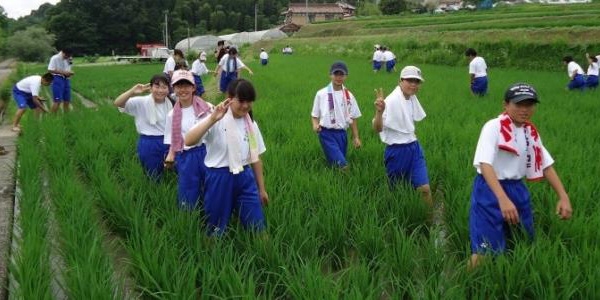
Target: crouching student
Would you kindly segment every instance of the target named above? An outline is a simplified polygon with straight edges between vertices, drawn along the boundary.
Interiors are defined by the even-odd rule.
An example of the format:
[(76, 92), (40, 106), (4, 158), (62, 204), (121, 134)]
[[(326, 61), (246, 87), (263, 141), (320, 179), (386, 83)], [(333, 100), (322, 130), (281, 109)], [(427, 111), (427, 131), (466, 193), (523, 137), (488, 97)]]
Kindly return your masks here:
[[(173, 107), (171, 103), (167, 98), (169, 87), (169, 80), (163, 73), (152, 77), (149, 84), (137, 84), (127, 91), (118, 96), (114, 103), (121, 111), (134, 117), (136, 129), (139, 135), (137, 146), (137, 151), (138, 157), (147, 176), (156, 181), (162, 177), (164, 167), (163, 163), (168, 151), (169, 146), (164, 143), (165, 123), (166, 117), (168, 113)], [(151, 93), (145, 96), (137, 96), (148, 91)]]
[(218, 236), (224, 234), (232, 214), (236, 213), (245, 229), (258, 232), (266, 229), (266, 223), (261, 204), (267, 204), (268, 198), (265, 188), (261, 161), (259, 155), (266, 151), (262, 136), (256, 123), (251, 118), (249, 113), (256, 98), (256, 93), (251, 82), (240, 79), (231, 84), (236, 84), (234, 96), (217, 105), (211, 115), (192, 128), (185, 136), (185, 145), (194, 145), (203, 138), (207, 147), (207, 153), (205, 161), (207, 169), (204, 208), (207, 218), (208, 234)]
[(581, 66), (573, 60), (572, 56), (566, 56), (563, 58), (563, 62), (567, 67), (568, 75), (570, 80), (567, 86), (567, 89), (570, 90), (578, 89), (583, 91), (586, 85), (584, 76), (584, 72)]
[(19, 81), (13, 86), (12, 93), (14, 99), (18, 107), (13, 120), (12, 131), (17, 133), (21, 133), (20, 120), (25, 113), (28, 107), (34, 110), (37, 116), (41, 115), (42, 112), (48, 112), (43, 103), (42, 105), (43, 98), (40, 97), (41, 87), (44, 86), (49, 86), (52, 82), (54, 77), (51, 73), (47, 73), (41, 76), (37, 75), (29, 76)]
[(173, 73), (172, 81), (171, 80), (177, 99), (172, 111), (167, 115), (164, 140), (166, 144), (170, 144), (169, 152), (165, 161), (165, 167), (172, 168), (174, 164), (178, 174), (178, 203), (180, 208), (186, 210), (190, 210), (199, 206), (204, 192), (204, 187), (206, 168), (204, 164), (204, 160), (206, 155), (206, 148), (201, 139), (184, 146), (184, 136), (195, 124), (210, 115), (213, 106), (194, 94), (195, 88), (193, 75), (190, 71), (182, 70), (178, 70)]
[(347, 146), (347, 128), (350, 127), (352, 132), (353, 144), (355, 148), (360, 148), (361, 142), (356, 120), (361, 114), (354, 95), (343, 85), (348, 75), (348, 70), (345, 63), (338, 61), (333, 64), (330, 68), (330, 75), (331, 81), (328, 85), (317, 92), (314, 101), (311, 116), (313, 131), (318, 134), (319, 140), (326, 157), (327, 161), (330, 165), (346, 169), (348, 165), (346, 158)]
[(569, 219), (572, 214), (571, 202), (553, 166), (554, 161), (542, 143), (539, 133), (530, 121), (539, 101), (537, 93), (533, 87), (524, 83), (517, 83), (509, 87), (504, 96), (504, 112), (484, 125), (478, 141), (473, 164), (477, 171), (471, 196), (471, 206), (469, 216), (469, 225), (472, 255), (470, 261), (470, 267), (476, 267), (485, 254), (496, 255), (506, 251), (506, 239), (521, 228), (529, 239), (533, 238), (534, 233), (531, 197), (527, 188), (522, 179), (535, 180), (546, 179), (558, 196), (556, 212), (561, 219)]
[(373, 129), (379, 133), (381, 141), (386, 144), (384, 155), (384, 162), (389, 182), (392, 187), (402, 180), (406, 180), (417, 190), (421, 192), (424, 201), (429, 207), (433, 206), (426, 163), (423, 152), (415, 133), (415, 121), (422, 121), (426, 115), (416, 95), (423, 80), (420, 69), (414, 66), (407, 66), (401, 70), (399, 84), (393, 92), (384, 99), (381, 89), (377, 93), (375, 104), (376, 113), (373, 122)]
[(586, 54), (589, 64), (587, 71), (586, 87), (594, 89), (597, 88), (599, 84), (599, 78), (598, 80), (599, 72), (598, 58), (594, 56), (590, 56), (589, 54)]

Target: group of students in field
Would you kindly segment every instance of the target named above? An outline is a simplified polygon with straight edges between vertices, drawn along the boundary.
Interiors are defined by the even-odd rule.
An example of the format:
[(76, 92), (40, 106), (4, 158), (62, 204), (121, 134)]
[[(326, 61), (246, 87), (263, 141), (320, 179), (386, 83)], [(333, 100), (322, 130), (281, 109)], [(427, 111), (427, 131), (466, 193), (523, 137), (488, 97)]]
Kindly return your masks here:
[(599, 81), (598, 77), (599, 75), (599, 67), (598, 60), (600, 60), (600, 54), (595, 56), (586, 53), (586, 57), (588, 61), (588, 68), (586, 73), (583, 69), (579, 64), (575, 62), (572, 56), (567, 56), (563, 57), (563, 62), (567, 67), (567, 72), (570, 80), (567, 86), (567, 90), (576, 90), (595, 89), (598, 87)]
[(373, 65), (373, 69), (374, 73), (379, 72), (384, 65), (388, 73), (396, 71), (395, 67), (396, 63), (396, 57), (392, 51), (388, 47), (384, 46), (380, 46), (378, 43), (374, 47), (374, 51), (372, 59)]
[[(220, 75), (219, 89), (226, 94), (225, 100), (216, 105), (204, 101), (197, 77), (208, 72), (204, 63), (207, 54), (200, 54), (191, 71), (177, 65), (184, 55), (175, 51), (173, 61), (166, 61), (164, 73), (153, 76), (147, 84), (137, 84), (116, 98), (114, 104), (123, 112), (133, 116), (138, 134), (137, 154), (145, 173), (153, 180), (159, 181), (165, 169), (177, 171), (177, 202), (180, 209), (191, 210), (202, 207), (206, 216), (207, 234), (219, 236), (225, 233), (231, 216), (237, 215), (245, 229), (260, 232), (267, 227), (262, 207), (270, 201), (265, 186), (261, 156), (266, 149), (260, 130), (252, 115), (256, 92), (250, 81), (237, 78), (239, 70), (246, 67), (237, 56), (237, 49), (231, 48), (217, 58), (219, 62), (216, 73)], [(484, 254), (498, 254), (506, 251), (506, 241), (515, 230), (524, 230), (529, 238), (534, 238), (531, 196), (522, 179), (535, 180), (546, 179), (557, 194), (556, 214), (563, 219), (569, 219), (573, 213), (570, 200), (553, 166), (554, 160), (543, 144), (537, 129), (530, 121), (539, 100), (536, 89), (527, 83), (515, 83), (506, 90), (504, 96), (504, 111), (484, 125), (480, 134), (473, 161), (476, 172), (471, 197), (469, 224), (472, 255), (471, 265), (476, 266)], [(426, 114), (417, 96), (420, 87), (426, 80), (417, 66), (406, 66), (401, 70), (397, 87), (386, 97), (381, 88), (375, 90), (373, 128), (385, 145), (384, 163), (390, 187), (405, 181), (422, 194), (423, 200), (432, 211), (434, 206), (424, 152), (417, 138), (415, 123), (424, 119)], [(348, 128), (350, 129), (353, 147), (359, 148), (362, 144), (357, 123), (362, 114), (353, 93), (344, 85), (350, 71), (345, 63), (338, 60), (329, 67), (330, 82), (315, 94), (311, 114), (312, 129), (317, 135), (327, 162), (332, 167), (347, 171)], [(53, 91), (55, 100), (70, 99), (65, 82), (73, 73), (66, 64), (71, 53), (64, 50), (52, 58), (48, 74), (16, 83), (14, 95), (20, 109), (26, 105), (42, 108), (37, 91), (23, 92), (23, 85), (30, 80), (46, 85), (52, 82), (61, 82)], [(487, 87), (486, 73), (479, 72), (486, 64), (469, 48), (465, 53), (475, 65), (471, 70), (471, 91), (485, 94)]]

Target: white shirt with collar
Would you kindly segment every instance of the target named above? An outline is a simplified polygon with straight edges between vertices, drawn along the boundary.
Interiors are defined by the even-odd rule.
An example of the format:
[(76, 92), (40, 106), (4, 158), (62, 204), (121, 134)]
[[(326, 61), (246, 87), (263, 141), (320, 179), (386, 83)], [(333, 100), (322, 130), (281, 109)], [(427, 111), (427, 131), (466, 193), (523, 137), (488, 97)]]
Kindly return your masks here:
[(487, 66), (485, 61), (482, 57), (478, 56), (477, 56), (470, 62), (469, 67), (469, 74), (474, 74), (476, 79), (477, 78), (487, 76)]
[(335, 123), (332, 123), (330, 113), (329, 105), (328, 86), (318, 91), (315, 96), (312, 109), (311, 116), (319, 119), (320, 126), (330, 129), (347, 129), (353, 120), (360, 117), (361, 113), (354, 96), (349, 90), (348, 93), (350, 96), (350, 107), (349, 111), (350, 123), (346, 118), (346, 113), (347, 105), (345, 96), (343, 90), (333, 91), (334, 112)]

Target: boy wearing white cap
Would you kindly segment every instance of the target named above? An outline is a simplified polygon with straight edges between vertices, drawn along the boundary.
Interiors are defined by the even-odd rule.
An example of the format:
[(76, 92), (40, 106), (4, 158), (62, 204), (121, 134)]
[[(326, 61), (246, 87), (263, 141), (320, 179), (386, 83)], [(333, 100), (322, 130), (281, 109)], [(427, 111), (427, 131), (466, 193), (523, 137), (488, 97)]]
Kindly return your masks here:
[(415, 134), (415, 121), (421, 121), (426, 115), (416, 96), (423, 79), (420, 69), (414, 66), (407, 66), (402, 69), (398, 85), (393, 92), (384, 99), (382, 90), (375, 91), (377, 98), (375, 102), (376, 113), (373, 122), (373, 129), (380, 134), (381, 141), (386, 144), (384, 160), (389, 181), (392, 186), (401, 180), (407, 180), (416, 190), (420, 191), (427, 205), (432, 207), (432, 201), (426, 164), (423, 152)]
[(191, 145), (184, 145), (184, 137), (188, 130), (201, 120), (207, 117), (212, 110), (212, 106), (201, 98), (194, 95), (195, 90), (194, 79), (192, 73), (186, 70), (178, 70), (173, 72), (172, 83), (177, 99), (171, 111), (167, 116), (165, 129), (164, 140), (164, 144), (170, 144), (169, 152), (165, 161), (165, 166), (169, 168), (173, 166), (174, 162), (178, 173), (178, 203), (180, 208), (185, 209), (193, 209), (197, 207), (204, 192), (204, 185), (206, 169), (204, 162), (206, 154), (206, 148), (201, 140)]
[(473, 163), (478, 173), (474, 181), (471, 197), (471, 206), (469, 216), (469, 224), (472, 255), (470, 262), (471, 267), (476, 267), (484, 254), (499, 254), (506, 250), (506, 240), (518, 229), (522, 229), (531, 240), (534, 233), (531, 197), (522, 179), (535, 180), (547, 179), (559, 198), (556, 208), (556, 213), (562, 219), (570, 219), (572, 212), (570, 200), (553, 166), (554, 161), (544, 146), (536, 128), (530, 121), (538, 102), (538, 95), (533, 87), (524, 83), (516, 83), (508, 88), (504, 97), (504, 112), (498, 117), (487, 122), (482, 129), (478, 142)]
[(379, 44), (377, 44), (373, 47), (375, 48), (372, 59), (373, 69), (374, 73), (376, 73), (380, 70), (382, 66), (382, 62), (384, 59), (383, 54), (382, 52)]
[(191, 72), (193, 73), (196, 89), (195, 95), (202, 97), (205, 91), (201, 77), (201, 76), (209, 73), (210, 72), (207, 68), (205, 64), (206, 58), (206, 54), (203, 50), (199, 54), (198, 59), (195, 60), (192, 65)]
[(331, 81), (328, 85), (317, 92), (314, 101), (311, 116), (313, 131), (318, 134), (319, 140), (329, 164), (335, 166), (345, 169), (348, 164), (346, 160), (347, 144), (347, 128), (351, 127), (354, 148), (359, 148), (361, 145), (356, 119), (360, 117), (361, 113), (354, 96), (344, 85), (348, 72), (347, 65), (343, 62), (339, 61), (332, 64), (330, 68), (330, 75)]

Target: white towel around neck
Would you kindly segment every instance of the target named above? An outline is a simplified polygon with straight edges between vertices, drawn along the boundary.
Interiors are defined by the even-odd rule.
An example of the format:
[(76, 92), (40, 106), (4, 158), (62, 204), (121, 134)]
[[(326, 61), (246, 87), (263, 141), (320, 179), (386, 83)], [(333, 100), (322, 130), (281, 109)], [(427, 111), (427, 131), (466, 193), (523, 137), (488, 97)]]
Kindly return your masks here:
[[(157, 110), (156, 106), (157, 104), (153, 98), (152, 94), (151, 94), (146, 97), (145, 103), (146, 113), (148, 120), (151, 125), (156, 125), (157, 121), (159, 121), (158, 118)], [(173, 107), (170, 101), (166, 99), (165, 100), (165, 104), (167, 107), (166, 112), (169, 112)]]
[(384, 100), (386, 105), (383, 117), (384, 117), (384, 126), (403, 133), (413, 133), (415, 130), (414, 121), (420, 121), (425, 118), (426, 115), (416, 96), (414, 95), (407, 100), (402, 92), (400, 86), (395, 87), (397, 88)]

